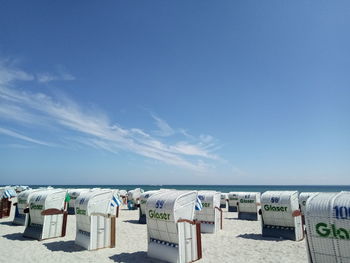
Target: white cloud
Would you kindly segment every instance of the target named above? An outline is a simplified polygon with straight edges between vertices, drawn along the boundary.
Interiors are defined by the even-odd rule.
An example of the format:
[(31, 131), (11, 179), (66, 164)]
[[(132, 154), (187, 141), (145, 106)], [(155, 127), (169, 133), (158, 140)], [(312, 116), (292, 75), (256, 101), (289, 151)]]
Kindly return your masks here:
[(155, 121), (155, 123), (159, 129), (159, 130), (155, 132), (156, 134), (156, 135), (165, 137), (173, 135), (175, 132), (173, 128), (171, 128), (169, 124), (165, 121), (157, 116), (153, 113), (152, 112), (151, 116)]
[(16, 80), (21, 80), (25, 81), (34, 80), (34, 76), (25, 72), (14, 67), (7, 67), (7, 63), (8, 65), (10, 63), (7, 61), (0, 60), (0, 85), (5, 85)]
[(65, 72), (57, 73), (58, 74), (49, 73), (45, 72), (47, 73), (38, 73), (36, 76), (38, 82), (43, 83), (47, 83), (53, 81), (66, 81), (75, 80), (75, 78), (74, 76), (70, 74)]
[[(68, 98), (62, 96), (54, 98), (43, 93), (35, 93), (19, 89), (8, 85), (10, 81), (0, 83), (0, 99), (4, 102), (0, 104), (0, 118), (6, 118), (7, 113), (14, 112), (14, 118), (11, 120), (21, 124), (26, 123), (29, 118), (35, 127), (42, 127), (56, 127), (55, 135), (59, 134), (56, 129), (62, 129), (62, 134), (66, 134), (67, 130), (73, 131), (76, 136), (72, 139), (79, 143), (87, 145), (95, 148), (106, 150), (113, 153), (117, 153), (121, 150), (130, 152), (153, 159), (160, 161), (164, 163), (197, 171), (204, 171), (209, 166), (207, 162), (219, 159), (213, 152), (213, 138), (208, 136), (202, 136), (193, 143), (182, 141), (172, 144), (164, 142), (154, 137), (143, 129), (137, 128), (125, 128), (118, 124), (112, 123), (106, 114), (96, 111), (96, 109), (90, 110), (84, 109), (75, 102)], [(174, 130), (167, 122), (152, 114), (158, 128), (156, 135), (163, 137), (169, 136), (178, 133), (183, 134), (184, 130)], [(1, 133), (24, 140), (43, 145), (52, 145), (45, 142), (39, 141), (10, 130), (2, 128)], [(21, 74), (15, 74), (11, 76), (11, 81), (25, 79)], [(49, 81), (50, 77), (48, 75), (42, 81)], [(191, 141), (196, 140), (192, 136)], [(57, 138), (58, 141), (63, 138)], [(6, 75), (5, 69), (3, 74)]]
[(7, 129), (3, 128), (0, 127), (0, 134), (2, 134), (13, 137), (29, 142), (41, 145), (48, 146), (53, 146), (52, 144), (42, 141), (34, 139), (24, 135), (18, 133)]

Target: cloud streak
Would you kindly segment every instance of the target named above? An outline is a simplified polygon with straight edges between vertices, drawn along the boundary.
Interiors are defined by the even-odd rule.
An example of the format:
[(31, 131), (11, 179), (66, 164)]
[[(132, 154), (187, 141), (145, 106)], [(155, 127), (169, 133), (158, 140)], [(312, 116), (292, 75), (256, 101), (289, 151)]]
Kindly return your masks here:
[(47, 146), (53, 146), (52, 144), (38, 140), (34, 139), (24, 135), (18, 133), (7, 129), (3, 128), (0, 127), (0, 134), (2, 134), (13, 137), (19, 139), (36, 144)]
[[(159, 130), (151, 134), (140, 128), (125, 128), (118, 124), (112, 122), (107, 115), (102, 112), (98, 112), (85, 109), (72, 100), (66, 97), (53, 97), (43, 93), (35, 93), (18, 89), (9, 84), (16, 80), (33, 80), (25, 76), (32, 76), (20, 70), (9, 69), (6, 73), (6, 68), (2, 67), (2, 74), (0, 70), (0, 119), (9, 118), (8, 113), (13, 112), (11, 121), (21, 124), (25, 124), (29, 122), (35, 127), (43, 128), (54, 127), (57, 129), (62, 130), (62, 134), (68, 130), (77, 135), (73, 138), (76, 142), (96, 148), (105, 150), (113, 153), (117, 153), (122, 150), (134, 153), (148, 158), (155, 159), (164, 163), (196, 171), (205, 171), (209, 165), (206, 163), (220, 159), (213, 152), (214, 146), (212, 137), (203, 135), (194, 142), (182, 141), (171, 144), (162, 141), (159, 137), (163, 138), (175, 134), (175, 130), (165, 121), (154, 114), (150, 114)], [(1, 128), (0, 133), (30, 142), (47, 146), (51, 146), (52, 144), (37, 140), (31, 138), (5, 128)]]

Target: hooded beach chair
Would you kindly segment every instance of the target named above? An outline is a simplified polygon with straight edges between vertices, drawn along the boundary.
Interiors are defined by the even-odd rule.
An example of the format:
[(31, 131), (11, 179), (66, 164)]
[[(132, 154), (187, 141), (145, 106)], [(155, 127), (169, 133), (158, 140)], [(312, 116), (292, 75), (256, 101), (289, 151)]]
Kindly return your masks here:
[(29, 209), (24, 210), (25, 213), (29, 212), (29, 217), (27, 221), (25, 230), (22, 236), (40, 240), (42, 240), (50, 238), (61, 237), (65, 236), (66, 232), (67, 216), (67, 212), (64, 210), (67, 191), (63, 189), (44, 189), (41, 191), (37, 191), (30, 195), (29, 202)]
[(267, 237), (271, 237), (288, 239), (296, 241), (302, 240), (304, 236), (303, 232), (303, 228), (300, 209), (299, 211), (298, 195), (298, 191), (266, 191), (261, 196), (261, 208), (259, 212), (261, 214), (262, 228), (262, 236)]
[(27, 224), (29, 217), (29, 213), (25, 213), (25, 210), (29, 208), (29, 202), (31, 195), (35, 193), (35, 192), (42, 191), (42, 189), (28, 189), (30, 190), (26, 190), (19, 193), (17, 197), (16, 210), (13, 222), (13, 224), (17, 225), (21, 225), (25, 226)]
[(137, 221), (141, 224), (146, 224), (146, 206), (147, 200), (148, 200), (150, 196), (159, 192), (163, 190), (154, 190), (152, 191), (147, 191), (141, 194), (140, 197), (139, 217), (139, 221)]
[(139, 200), (141, 195), (144, 191), (144, 190), (140, 188), (136, 188), (136, 189), (128, 191), (127, 195), (128, 201), (128, 209), (130, 210), (134, 210), (138, 208), (139, 206), (140, 200)]
[(220, 192), (212, 191), (198, 191), (198, 197), (201, 202), (202, 206), (202, 210), (195, 210), (195, 220), (201, 223), (201, 233), (215, 233), (222, 228), (223, 221), (222, 214), (222, 210), (220, 207), (220, 196), (221, 196)]
[(89, 250), (93, 250), (110, 247), (109, 248), (115, 247), (116, 235), (116, 211), (115, 207), (121, 202), (118, 200), (114, 200), (113, 190), (109, 189), (96, 189), (81, 193), (78, 197), (75, 202), (76, 226), (76, 236), (75, 243), (80, 246)]
[(341, 263), (350, 262), (350, 192), (341, 192), (339, 193), (317, 193), (313, 195), (307, 200), (305, 212), (306, 228), (306, 241), (309, 263)]
[(75, 214), (75, 202), (77, 198), (81, 193), (89, 191), (91, 189), (68, 189), (69, 200), (67, 210), (68, 214), (72, 215)]
[(237, 205), (238, 219), (247, 220), (251, 220), (256, 221), (260, 219), (259, 210), (261, 206), (260, 200), (261, 196), (260, 192), (242, 192), (238, 194), (238, 201)]
[(230, 192), (228, 195), (228, 212), (237, 212), (237, 208), (238, 196), (239, 192)]
[(220, 208), (226, 208), (228, 200), (228, 193), (221, 193), (220, 204)]
[(15, 192), (14, 188), (10, 187), (2, 187), (4, 188), (0, 188), (0, 219), (9, 217), (11, 213), (12, 203), (12, 198), (17, 196), (16, 192)]
[(200, 228), (200, 223), (193, 221), (194, 217), (195, 206), (197, 202), (197, 191), (180, 191), (172, 190), (152, 195), (148, 200), (146, 204), (147, 227), (148, 237), (148, 257), (173, 263), (184, 263), (196, 261), (202, 257), (201, 237)]

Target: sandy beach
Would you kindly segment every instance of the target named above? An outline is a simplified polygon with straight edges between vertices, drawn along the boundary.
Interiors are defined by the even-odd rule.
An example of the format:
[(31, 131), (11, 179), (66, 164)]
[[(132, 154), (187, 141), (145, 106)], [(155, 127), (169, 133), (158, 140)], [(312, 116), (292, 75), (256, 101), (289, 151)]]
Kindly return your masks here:
[[(6, 260), (6, 262), (20, 262), (24, 260), (26, 262), (160, 262), (147, 257), (147, 226), (138, 224), (138, 210), (130, 211), (122, 207), (117, 223), (117, 239), (115, 248), (110, 248), (93, 251), (87, 251), (74, 244), (76, 223), (74, 215), (70, 215), (68, 219), (67, 234), (65, 237), (39, 241), (23, 238), (22, 234), (24, 230), (24, 226), (15, 226), (11, 224), (14, 214), (13, 208), (11, 217), (0, 220), (0, 248), (1, 258)], [(263, 238), (261, 235), (260, 222), (237, 220), (237, 213), (229, 213), (225, 210), (224, 215), (223, 230), (216, 234), (202, 234), (203, 258), (198, 262), (247, 262), (307, 262), (307, 258), (305, 245), (305, 241), (296, 242), (292, 241)]]

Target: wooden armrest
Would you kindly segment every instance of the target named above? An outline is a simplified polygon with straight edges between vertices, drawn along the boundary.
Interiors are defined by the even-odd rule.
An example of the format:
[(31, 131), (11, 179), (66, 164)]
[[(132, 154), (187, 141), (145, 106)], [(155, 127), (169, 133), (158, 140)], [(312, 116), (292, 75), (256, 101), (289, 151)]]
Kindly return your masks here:
[(184, 222), (195, 225), (196, 223), (197, 222), (186, 219), (180, 219), (176, 222), (179, 223)]
[(13, 206), (17, 206), (18, 203), (13, 203)]
[(299, 210), (295, 210), (294, 212), (293, 210), (292, 216), (294, 217), (301, 216), (301, 211)]
[(42, 210), (41, 215), (51, 215), (64, 214), (65, 212), (64, 210), (54, 209), (48, 209), (43, 211)]
[(22, 211), (25, 213), (29, 213), (29, 208), (26, 208)]

